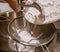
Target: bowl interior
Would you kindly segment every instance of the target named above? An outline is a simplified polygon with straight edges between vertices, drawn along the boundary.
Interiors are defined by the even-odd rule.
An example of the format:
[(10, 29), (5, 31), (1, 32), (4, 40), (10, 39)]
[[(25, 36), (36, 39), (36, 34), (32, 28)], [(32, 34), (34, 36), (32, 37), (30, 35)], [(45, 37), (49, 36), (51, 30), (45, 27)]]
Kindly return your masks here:
[(53, 36), (54, 31), (55, 33), (55, 28), (54, 24), (50, 23), (52, 24), (41, 25), (37, 25), (30, 23), (29, 22), (25, 20), (24, 22), (23, 17), (19, 17), (15, 19), (10, 22), (9, 27), (9, 34), (13, 37), (19, 41), (21, 41), (21, 39), (18, 33), (22, 32), (21, 31), (25, 30), (31, 34), (31, 36), (32, 36), (38, 39), (39, 40), (41, 44), (43, 44), (49, 41), (49, 39), (50, 41)]

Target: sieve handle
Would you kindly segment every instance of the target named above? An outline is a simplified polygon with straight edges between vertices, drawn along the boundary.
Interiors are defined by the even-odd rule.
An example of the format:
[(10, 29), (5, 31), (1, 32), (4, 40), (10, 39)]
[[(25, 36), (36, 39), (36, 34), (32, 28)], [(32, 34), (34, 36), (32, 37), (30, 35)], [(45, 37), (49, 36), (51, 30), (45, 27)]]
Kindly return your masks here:
[(31, 4), (26, 5), (28, 4), (22, 4), (21, 1), (17, 3), (22, 7), (34, 7), (40, 11), (42, 15), (42, 11), (40, 6), (35, 2), (34, 2)]
[(41, 49), (42, 48), (44, 52), (50, 52), (47, 46), (48, 45), (41, 45)]

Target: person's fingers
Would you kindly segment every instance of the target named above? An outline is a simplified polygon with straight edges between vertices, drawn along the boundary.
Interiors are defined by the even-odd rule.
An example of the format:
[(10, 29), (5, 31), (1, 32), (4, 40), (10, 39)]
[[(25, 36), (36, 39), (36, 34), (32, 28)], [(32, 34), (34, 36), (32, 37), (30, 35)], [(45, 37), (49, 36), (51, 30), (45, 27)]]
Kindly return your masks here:
[(0, 0), (0, 2), (4, 2), (3, 3), (7, 1), (3, 0)]
[(17, 0), (4, 0), (8, 2), (12, 9), (16, 11), (17, 13), (19, 11), (18, 4)]

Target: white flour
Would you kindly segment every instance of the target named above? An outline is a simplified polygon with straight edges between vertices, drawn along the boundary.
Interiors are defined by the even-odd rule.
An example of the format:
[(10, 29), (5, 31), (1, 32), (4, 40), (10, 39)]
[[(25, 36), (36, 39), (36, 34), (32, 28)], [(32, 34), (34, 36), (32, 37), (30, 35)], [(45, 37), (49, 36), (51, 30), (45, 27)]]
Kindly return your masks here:
[[(45, 16), (44, 18), (46, 19), (42, 22), (42, 24), (51, 23), (54, 22), (60, 19), (60, 0), (36, 0), (34, 2), (36, 2), (42, 8), (42, 13), (43, 13), (43, 15)], [(38, 16), (38, 14), (39, 13), (38, 10), (36, 10), (34, 8), (33, 9), (30, 7), (30, 8), (28, 8), (28, 10), (26, 11), (25, 16), (26, 19), (27, 19), (29, 22), (34, 23), (35, 20), (35, 17), (34, 16)], [(27, 0), (28, 3), (30, 1), (31, 3), (33, 3), (33, 0)], [(30, 12), (33, 15), (33, 17), (30, 15), (26, 14)], [(40, 21), (41, 19), (39, 20)], [(31, 1), (32, 1), (32, 2)], [(36, 11), (37, 11), (37, 12)], [(34, 13), (33, 13), (34, 12)], [(35, 13), (36, 13), (36, 14)], [(35, 14), (35, 15), (34, 14)], [(38, 24), (38, 23), (37, 24)]]
[[(31, 36), (31, 34), (24, 30), (24, 31), (21, 31), (20, 33), (17, 34), (20, 36), (21, 40), (25, 41), (25, 42), (28, 42), (33, 44), (39, 44), (39, 41), (38, 40), (36, 40), (36, 38)], [(33, 41), (32, 39), (34, 39)], [(31, 40), (31, 41), (30, 40)], [(30, 41), (30, 42), (29, 41)]]
[[(19, 30), (18, 30), (18, 34), (22, 41), (24, 41), (24, 42), (29, 42), (30, 44), (37, 45), (40, 44), (39, 40), (35, 40), (36, 38), (31, 36), (31, 34), (27, 32), (26, 30), (24, 30), (19, 32)], [(18, 44), (18, 50), (23, 52), (34, 52), (35, 51), (35, 47), (34, 46), (26, 46), (24, 47), (24, 45)], [(32, 40), (33, 38), (34, 40)], [(31, 40), (31, 41), (30, 40)], [(30, 41), (30, 42), (29, 41)]]
[(36, 8), (31, 7), (27, 10), (29, 11), (25, 13), (25, 17), (29, 22), (34, 23), (35, 21), (35, 16), (37, 16), (41, 14)]

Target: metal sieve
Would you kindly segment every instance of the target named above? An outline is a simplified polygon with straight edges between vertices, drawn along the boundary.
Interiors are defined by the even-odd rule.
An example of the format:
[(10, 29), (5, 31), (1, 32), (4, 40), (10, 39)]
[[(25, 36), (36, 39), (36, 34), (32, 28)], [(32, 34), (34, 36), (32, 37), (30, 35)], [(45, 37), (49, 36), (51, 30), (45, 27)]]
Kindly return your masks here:
[(31, 36), (35, 37), (37, 41), (38, 39), (40, 43), (40, 45), (35, 45), (37, 46), (44, 45), (51, 41), (52, 40), (54, 36), (55, 26), (53, 24), (41, 25), (37, 25), (27, 22), (29, 21), (24, 21), (24, 20), (23, 16), (21, 16), (19, 17), (14, 19), (10, 22), (8, 26), (8, 30), (9, 34), (12, 38), (13, 39), (18, 42), (28, 46), (29, 45), (30, 45), (34, 46), (32, 45), (36, 46), (33, 44), (29, 44), (29, 43), (31, 40), (28, 42), (26, 42), (22, 41), (18, 34), (18, 32), (20, 32), (24, 30), (25, 30), (31, 34)]
[[(34, 46), (35, 47), (41, 46), (44, 51), (44, 48), (43, 45), (45, 45), (46, 50), (49, 51), (47, 47), (46, 44), (48, 44), (54, 38), (55, 27), (54, 24), (51, 23), (50, 24), (45, 24), (43, 25), (42, 23), (41, 25), (36, 24), (36, 21), (37, 21), (37, 17), (35, 16), (35, 23), (33, 24), (32, 23), (28, 22), (29, 21), (24, 18), (24, 14), (19, 16), (18, 17), (10, 21), (9, 25), (8, 25), (8, 32), (12, 39), (19, 43), (25, 46)], [(21, 33), (22, 31), (27, 31), (33, 37), (35, 37), (35, 39), (32, 39), (27, 42), (26, 42), (24, 40), (22, 40), (22, 38), (19, 36), (19, 33)], [(40, 8), (39, 10), (41, 13), (42, 16), (43, 16), (42, 13), (40, 6), (35, 3), (33, 3), (32, 5), (22, 5), (22, 4), (19, 4), (24, 7), (36, 7), (36, 9), (38, 9), (38, 6)], [(32, 40), (38, 40), (40, 42), (36, 44), (33, 43), (30, 43)], [(24, 10), (22, 12), (26, 12)], [(21, 36), (22, 34), (20, 34)], [(28, 34), (27, 34), (28, 35)], [(25, 36), (26, 36), (26, 35)], [(26, 37), (27, 38), (27, 37)], [(45, 51), (44, 52), (45, 52)]]

